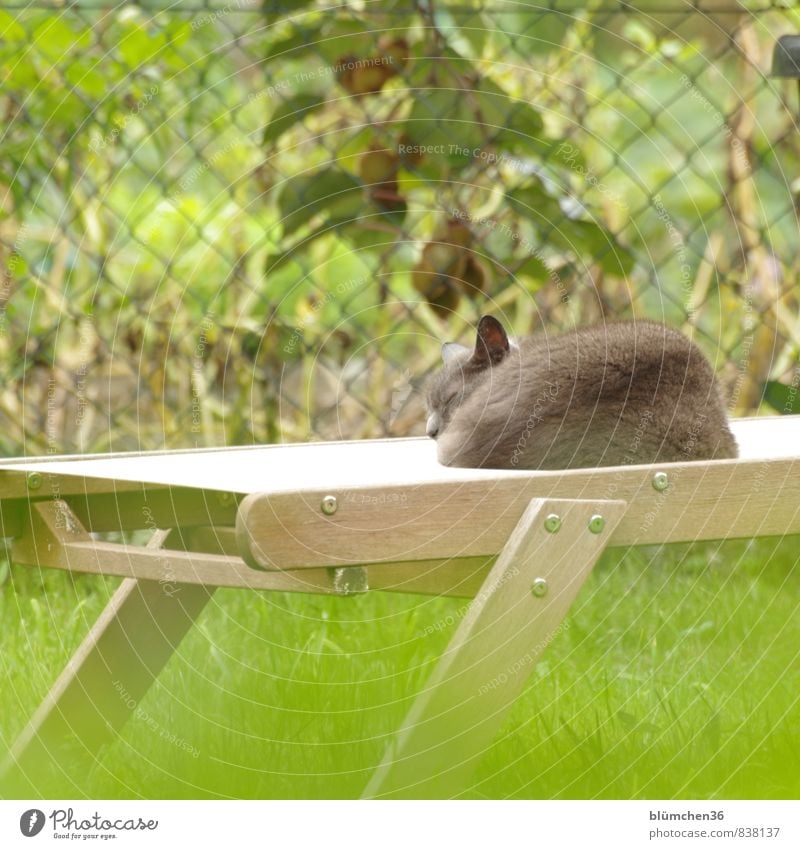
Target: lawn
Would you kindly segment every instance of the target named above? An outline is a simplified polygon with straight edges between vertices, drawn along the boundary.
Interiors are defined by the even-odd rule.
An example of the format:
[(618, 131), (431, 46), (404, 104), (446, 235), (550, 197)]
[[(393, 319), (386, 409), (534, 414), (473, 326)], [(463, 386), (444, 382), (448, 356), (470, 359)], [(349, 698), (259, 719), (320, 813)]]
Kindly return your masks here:
[[(608, 552), (594, 571), (562, 629), (533, 673), (483, 762), (469, 796), (499, 798), (797, 798), (800, 788), (800, 617), (800, 539), (790, 538)], [(463, 610), (464, 600), (381, 594), (344, 598), (221, 590), (118, 738), (94, 763), (76, 757), (68, 774), (55, 775), (37, 788), (40, 796), (60, 798), (302, 798), (358, 796), (387, 741), (449, 638)], [(11, 566), (1, 587), (0, 739), (7, 747), (116, 586), (113, 580)]]

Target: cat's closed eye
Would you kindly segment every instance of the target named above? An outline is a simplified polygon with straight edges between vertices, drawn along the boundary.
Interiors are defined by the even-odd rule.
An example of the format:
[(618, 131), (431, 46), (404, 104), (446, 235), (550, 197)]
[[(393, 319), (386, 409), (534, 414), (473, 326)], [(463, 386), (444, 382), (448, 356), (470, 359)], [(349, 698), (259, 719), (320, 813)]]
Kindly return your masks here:
[(443, 410), (448, 411), (455, 405), (456, 405), (461, 393), (459, 392), (454, 392), (447, 397), (442, 404)]
[(454, 410), (460, 405), (463, 393), (461, 390), (449, 392), (444, 398), (438, 397), (429, 399), (429, 415), (426, 424), (426, 432), (429, 437), (434, 438), (442, 431), (452, 415)]

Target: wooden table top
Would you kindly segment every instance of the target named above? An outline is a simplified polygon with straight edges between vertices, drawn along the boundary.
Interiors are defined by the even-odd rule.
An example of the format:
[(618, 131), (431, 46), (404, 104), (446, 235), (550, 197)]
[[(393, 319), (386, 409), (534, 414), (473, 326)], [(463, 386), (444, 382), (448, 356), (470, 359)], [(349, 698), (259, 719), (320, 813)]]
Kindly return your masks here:
[[(121, 454), (15, 458), (0, 461), (0, 498), (20, 497), (28, 492), (25, 482), (31, 472), (39, 472), (43, 479), (40, 495), (51, 496), (55, 490), (80, 493), (91, 479), (91, 490), (120, 491), (144, 484), (242, 493), (265, 492), (283, 493), (326, 488), (341, 490), (359, 487), (374, 487), (536, 476), (539, 472), (448, 468), (437, 464), (435, 443), (427, 438), (395, 439), (330, 442)], [(733, 420), (732, 427), (740, 447), (741, 459), (800, 458), (800, 416), (778, 416)]]

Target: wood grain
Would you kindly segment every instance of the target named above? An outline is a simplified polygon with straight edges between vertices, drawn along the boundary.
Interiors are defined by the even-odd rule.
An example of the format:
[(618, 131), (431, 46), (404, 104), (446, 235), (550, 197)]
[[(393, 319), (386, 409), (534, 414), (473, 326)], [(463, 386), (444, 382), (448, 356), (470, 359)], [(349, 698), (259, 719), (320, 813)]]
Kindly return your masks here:
[(13, 561), (22, 565), (51, 567), (71, 571), (132, 578), (164, 584), (182, 584), (317, 593), (336, 594), (331, 569), (321, 568), (298, 573), (288, 572), (260, 573), (250, 568), (238, 557), (201, 552), (166, 549), (152, 550), (138, 546), (104, 542), (93, 539), (85, 530), (65, 501), (49, 501), (33, 504), (29, 529), (19, 538), (14, 540), (12, 551)]
[[(237, 555), (221, 553), (237, 550), (233, 528), (191, 528), (173, 532), (170, 539), (178, 544), (180, 550), (161, 548), (157, 550), (95, 540), (82, 526), (79, 518), (66, 501), (36, 502), (32, 507), (27, 527), (13, 543), (12, 553), (15, 562), (24, 565), (155, 581), (165, 586), (184, 584), (287, 592), (339, 594), (333, 568), (269, 571), (253, 570)], [(495, 558), (468, 558), (466, 559), (402, 562), (369, 566), (368, 581), (371, 589), (397, 592), (470, 597), (476, 593)]]
[[(734, 460), (538, 473), (515, 479), (504, 477), (406, 486), (392, 485), (339, 492), (329, 488), (293, 493), (248, 495), (241, 503), (237, 520), (237, 537), (244, 560), (260, 569), (295, 569), (332, 565), (494, 556), (499, 552), (531, 498), (623, 499), (629, 507), (610, 543), (618, 546), (800, 533), (800, 459), (765, 460)], [(319, 507), (323, 495), (336, 495), (339, 507), (333, 516), (325, 515)], [(664, 493), (653, 488), (655, 472), (666, 472), (669, 483)]]

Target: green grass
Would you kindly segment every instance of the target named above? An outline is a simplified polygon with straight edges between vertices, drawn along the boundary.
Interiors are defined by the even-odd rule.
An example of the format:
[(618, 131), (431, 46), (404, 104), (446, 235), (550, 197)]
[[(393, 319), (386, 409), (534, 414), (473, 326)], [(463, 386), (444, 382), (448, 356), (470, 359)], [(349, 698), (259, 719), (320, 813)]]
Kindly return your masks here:
[[(800, 788), (800, 575), (798, 538), (608, 553), (594, 571), (562, 630), (537, 666), (481, 766), (469, 796), (547, 798), (796, 798)], [(386, 743), (447, 642), (464, 601), (378, 593), (348, 599), (221, 590), (119, 737), (93, 764), (76, 759), (65, 773), (42, 782), (39, 795), (64, 798), (357, 797)], [(114, 581), (13, 567), (1, 591), (2, 647), (0, 670), (0, 743), (9, 744), (108, 598)]]

